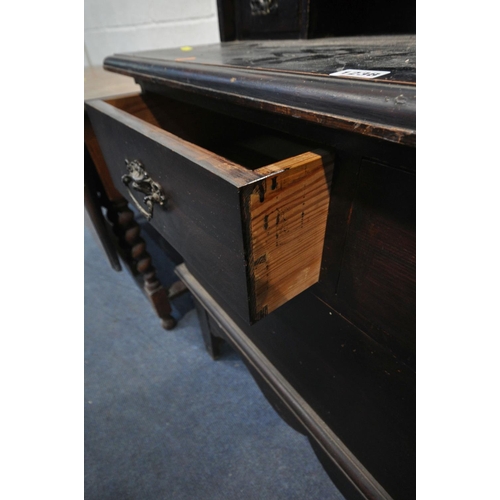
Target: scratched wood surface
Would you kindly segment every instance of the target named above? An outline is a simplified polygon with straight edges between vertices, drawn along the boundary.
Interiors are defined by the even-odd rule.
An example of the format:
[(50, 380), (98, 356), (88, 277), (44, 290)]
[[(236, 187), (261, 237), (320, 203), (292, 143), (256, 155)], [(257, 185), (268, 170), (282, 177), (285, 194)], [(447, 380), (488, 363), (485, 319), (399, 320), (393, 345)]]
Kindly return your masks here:
[[(212, 98), (219, 104), (228, 103), (242, 107), (294, 118), (339, 130), (344, 130), (393, 142), (414, 146), (416, 142), (416, 93), (415, 36), (399, 36), (389, 37), (368, 37), (295, 41), (233, 42), (191, 48), (189, 52), (173, 49), (114, 55), (105, 59), (104, 67), (110, 71), (134, 77), (145, 91), (159, 94), (182, 90), (207, 102)], [(345, 69), (376, 70), (387, 72), (378, 78), (335, 77), (329, 74)]]
[(251, 318), (257, 320), (270, 313), (315, 283), (319, 280), (330, 194), (331, 177), (333, 169), (333, 160), (331, 156), (326, 152), (309, 152), (261, 169), (265, 172), (276, 170), (281, 172), (270, 176), (253, 186), (248, 196), (243, 195), (249, 218), (247, 231), (249, 235), (249, 274), (252, 297), (251, 304)]
[[(388, 36), (347, 37), (307, 40), (242, 41), (193, 47), (187, 52), (179, 48), (161, 49), (124, 54), (130, 58), (161, 62), (167, 65), (171, 62), (181, 62), (187, 64), (201, 64), (209, 66), (222, 66), (226, 67), (260, 69), (275, 71), (327, 76), (331, 73), (345, 69), (358, 69), (391, 71), (388, 75), (381, 76), (378, 80), (385, 81), (403, 81), (414, 84), (416, 80), (416, 35)], [(105, 68), (110, 63), (105, 61)]]

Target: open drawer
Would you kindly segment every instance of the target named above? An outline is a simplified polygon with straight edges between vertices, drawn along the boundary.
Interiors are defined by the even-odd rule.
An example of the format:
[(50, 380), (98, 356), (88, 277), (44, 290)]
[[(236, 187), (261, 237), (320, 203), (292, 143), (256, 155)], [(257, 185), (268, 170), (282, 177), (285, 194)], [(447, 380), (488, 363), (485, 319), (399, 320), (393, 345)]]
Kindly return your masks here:
[(87, 101), (85, 107), (115, 186), (128, 200), (139, 208), (163, 237), (183, 256), (191, 272), (214, 290), (243, 318), (250, 322), (257, 321), (318, 281), (321, 265), (333, 167), (332, 153), (269, 129), (161, 96), (145, 94), (116, 99)]

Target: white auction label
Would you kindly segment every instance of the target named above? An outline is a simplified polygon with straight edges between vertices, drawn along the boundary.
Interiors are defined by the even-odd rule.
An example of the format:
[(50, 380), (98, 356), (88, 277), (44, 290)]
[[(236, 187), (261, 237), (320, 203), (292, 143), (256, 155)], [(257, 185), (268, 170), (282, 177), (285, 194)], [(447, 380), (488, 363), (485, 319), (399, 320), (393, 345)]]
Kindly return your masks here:
[(359, 78), (376, 78), (390, 73), (390, 71), (380, 71), (368, 70), (348, 69), (343, 70), (329, 74), (329, 76), (345, 76)]

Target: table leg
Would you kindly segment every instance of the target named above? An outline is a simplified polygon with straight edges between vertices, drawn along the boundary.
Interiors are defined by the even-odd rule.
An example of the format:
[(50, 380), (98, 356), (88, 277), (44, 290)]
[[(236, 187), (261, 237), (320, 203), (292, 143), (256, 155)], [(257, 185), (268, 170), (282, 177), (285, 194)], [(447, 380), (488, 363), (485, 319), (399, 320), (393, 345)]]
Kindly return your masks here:
[(157, 314), (161, 320), (161, 324), (165, 329), (169, 330), (175, 327), (176, 321), (171, 315), (171, 306), (168, 297), (167, 291), (163, 288), (158, 279), (156, 274), (156, 270), (153, 265), (151, 257), (147, 251), (145, 242), (140, 233), (140, 227), (136, 220), (133, 212), (129, 207), (125, 199), (112, 201), (108, 210), (107, 216), (118, 239), (123, 258), (136, 278), (142, 282), (144, 290)]

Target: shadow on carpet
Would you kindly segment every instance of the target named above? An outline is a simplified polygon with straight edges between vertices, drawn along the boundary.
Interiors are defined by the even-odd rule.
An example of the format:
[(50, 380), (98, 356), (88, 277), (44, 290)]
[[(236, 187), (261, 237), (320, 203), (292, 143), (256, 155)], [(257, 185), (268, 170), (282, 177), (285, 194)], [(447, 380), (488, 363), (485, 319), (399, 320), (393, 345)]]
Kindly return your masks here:
[(162, 499), (197, 500), (241, 500), (343, 499), (317, 460), (306, 438), (286, 425), (267, 402), (237, 354), (228, 347), (219, 361), (213, 362), (205, 350), (196, 313), (187, 295), (174, 307), (179, 323), (173, 331), (164, 331), (146, 298), (126, 271), (113, 272), (89, 229), (85, 228), (85, 500), (158, 500)]

